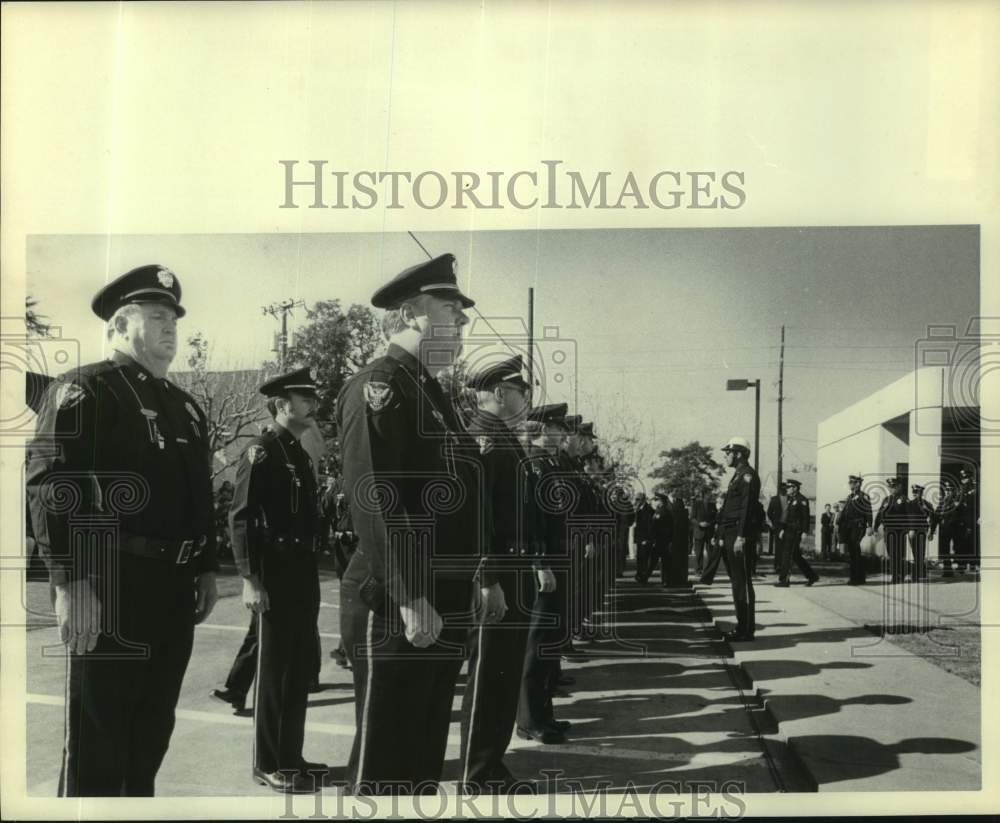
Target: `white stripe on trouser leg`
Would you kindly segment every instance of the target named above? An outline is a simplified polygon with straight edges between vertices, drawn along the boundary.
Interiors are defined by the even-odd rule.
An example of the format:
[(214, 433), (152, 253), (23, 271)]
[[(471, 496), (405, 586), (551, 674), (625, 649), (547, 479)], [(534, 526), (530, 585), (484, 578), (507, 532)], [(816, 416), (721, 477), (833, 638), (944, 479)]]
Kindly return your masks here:
[(258, 647), (255, 676), (253, 686), (254, 693), (253, 698), (253, 727), (252, 750), (252, 764), (253, 768), (260, 769), (257, 746), (257, 728), (259, 713), (259, 708), (258, 704), (259, 696), (259, 687), (261, 680), (261, 668), (263, 637), (263, 614), (257, 614), (255, 618), (257, 621), (257, 643)]
[(369, 610), (366, 629), (366, 662), (367, 668), (364, 703), (361, 717), (361, 721), (358, 763), (358, 768), (355, 783), (360, 784), (363, 778), (368, 730), (368, 720), (371, 703), (371, 694), (373, 678), (373, 668), (374, 662), (372, 652), (372, 641), (374, 612)]
[(64, 716), (64, 746), (61, 788), (58, 796), (63, 797), (68, 796), (69, 769), (70, 761), (69, 755), (70, 743), (70, 731), (71, 717), (70, 713), (71, 695), (71, 655), (67, 648), (65, 656), (65, 693)]
[(465, 762), (463, 769), (463, 783), (468, 781), (469, 768), (475, 725), (481, 667), (483, 656), (483, 641), (485, 624), (480, 624), (477, 640), (477, 658), (475, 671), (473, 677), (473, 686), (472, 701), (468, 724), (468, 734), (466, 742)]

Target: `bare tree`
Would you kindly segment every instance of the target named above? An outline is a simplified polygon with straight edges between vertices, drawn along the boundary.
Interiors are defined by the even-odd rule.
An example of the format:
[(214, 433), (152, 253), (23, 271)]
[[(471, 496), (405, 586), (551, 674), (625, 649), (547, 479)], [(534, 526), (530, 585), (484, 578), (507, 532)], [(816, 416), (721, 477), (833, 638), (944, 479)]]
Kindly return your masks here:
[(653, 467), (651, 446), (653, 433), (650, 426), (640, 419), (621, 398), (614, 402), (607, 402), (604, 397), (584, 392), (587, 406), (591, 409), (599, 444), (599, 450), (605, 458), (606, 465), (621, 479), (632, 481), (644, 477)]
[(213, 371), (209, 369), (210, 345), (203, 333), (197, 332), (188, 337), (187, 343), (192, 349), (187, 361), (190, 371), (175, 374), (171, 378), (194, 397), (206, 415), (210, 448), (213, 455), (213, 479), (226, 470), (240, 452), (240, 442), (259, 433), (268, 416), (258, 388), (274, 370), (273, 364), (265, 364), (261, 369), (249, 370)]

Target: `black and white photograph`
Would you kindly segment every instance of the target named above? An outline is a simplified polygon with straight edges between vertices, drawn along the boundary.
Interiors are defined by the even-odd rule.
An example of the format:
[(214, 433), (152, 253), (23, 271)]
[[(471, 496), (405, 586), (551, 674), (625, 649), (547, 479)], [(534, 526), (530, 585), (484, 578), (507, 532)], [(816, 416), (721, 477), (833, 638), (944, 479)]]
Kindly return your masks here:
[[(10, 819), (330, 819), (398, 817), (753, 817), (761, 814), (984, 813), (998, 809), (988, 766), (996, 757), (995, 662), (997, 371), (998, 358), (996, 101), (987, 91), (1000, 17), (990, 4), (841, 6), (622, 3), (619, 16), (595, 3), (345, 3), (4, 5), (3, 383), (0, 446), (3, 517), (0, 806)], [(62, 78), (47, 99), (31, 71)]]

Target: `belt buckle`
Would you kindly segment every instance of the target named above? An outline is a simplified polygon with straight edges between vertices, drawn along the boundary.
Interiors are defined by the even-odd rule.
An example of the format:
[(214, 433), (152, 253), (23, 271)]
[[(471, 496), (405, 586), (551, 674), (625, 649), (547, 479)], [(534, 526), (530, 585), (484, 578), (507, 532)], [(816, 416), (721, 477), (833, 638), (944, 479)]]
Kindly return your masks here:
[(194, 544), (194, 540), (188, 540), (182, 541), (177, 557), (176, 562), (177, 565), (184, 565), (190, 560)]

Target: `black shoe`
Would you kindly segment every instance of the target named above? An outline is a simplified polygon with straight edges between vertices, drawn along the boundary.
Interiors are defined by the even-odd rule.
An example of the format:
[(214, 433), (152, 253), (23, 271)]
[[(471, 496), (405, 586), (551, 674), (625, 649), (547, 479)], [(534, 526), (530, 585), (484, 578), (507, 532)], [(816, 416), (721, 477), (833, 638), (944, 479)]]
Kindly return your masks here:
[(533, 740), (538, 741), (544, 744), (561, 744), (566, 742), (565, 736), (559, 732), (552, 728), (538, 729), (525, 729), (517, 726), (516, 733), (519, 738), (526, 740)]
[(790, 585), (789, 581), (785, 580), (780, 580), (775, 583), (775, 587), (789, 587)]
[(723, 635), (723, 639), (729, 642), (748, 642), (753, 641), (754, 637), (750, 634), (747, 634), (738, 630), (728, 632)]
[(240, 695), (229, 689), (220, 689), (216, 688), (211, 690), (210, 697), (216, 700), (230, 705), (237, 713), (243, 712), (245, 703), (245, 695)]
[(323, 691), (326, 687), (317, 680), (313, 680), (308, 684), (307, 689), (308, 693), (315, 693)]
[(266, 772), (260, 769), (254, 768), (252, 773), (254, 779), (258, 784), (267, 786), (277, 793), (294, 794), (316, 793), (320, 787), (320, 782), (298, 773), (287, 775), (277, 771), (273, 772)]
[(817, 576), (807, 580), (806, 585), (808, 587), (813, 585), (819, 580), (819, 576)]
[(707, 577), (701, 576), (698, 582), (703, 585), (712, 585), (714, 578)]
[(562, 734), (569, 730), (572, 726), (572, 722), (565, 720), (556, 720), (554, 719), (550, 721), (549, 726), (559, 733)]

